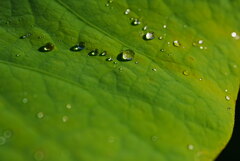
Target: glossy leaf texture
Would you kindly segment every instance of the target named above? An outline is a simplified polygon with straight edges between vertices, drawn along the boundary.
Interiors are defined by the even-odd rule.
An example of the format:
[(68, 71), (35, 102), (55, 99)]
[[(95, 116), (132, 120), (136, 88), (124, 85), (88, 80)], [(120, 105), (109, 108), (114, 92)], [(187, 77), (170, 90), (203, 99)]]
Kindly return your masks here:
[[(240, 48), (240, 17), (240, 0), (221, 0), (217, 2), (210, 0), (115, 0), (111, 1), (99, 0), (51, 0), (1, 0), (0, 5), (0, 73), (0, 160), (7, 161), (30, 161), (34, 160), (55, 161), (194, 161), (207, 161), (214, 160), (227, 143), (232, 134), (235, 104), (240, 82), (239, 58)], [(103, 52), (102, 56), (98, 55)]]

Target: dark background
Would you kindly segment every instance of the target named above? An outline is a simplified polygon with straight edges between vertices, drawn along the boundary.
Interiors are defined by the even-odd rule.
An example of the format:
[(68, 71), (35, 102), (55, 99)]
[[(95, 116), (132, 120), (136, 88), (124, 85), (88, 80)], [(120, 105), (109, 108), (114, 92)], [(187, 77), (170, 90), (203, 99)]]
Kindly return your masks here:
[(240, 161), (240, 92), (239, 92), (236, 106), (235, 119), (235, 123), (232, 137), (231, 137), (230, 141), (225, 148), (217, 158), (215, 161)]

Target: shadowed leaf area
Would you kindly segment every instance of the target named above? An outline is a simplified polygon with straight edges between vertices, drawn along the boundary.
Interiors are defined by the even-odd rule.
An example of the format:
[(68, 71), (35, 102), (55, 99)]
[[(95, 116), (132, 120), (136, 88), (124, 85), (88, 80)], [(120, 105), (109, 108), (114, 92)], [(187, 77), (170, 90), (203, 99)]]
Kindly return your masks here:
[(240, 0), (221, 0), (217, 2), (210, 0), (115, 0), (111, 1), (101, 0), (50, 0), (0, 0), (0, 85), (0, 161), (7, 161), (149, 161), (213, 161), (226, 145), (230, 138), (233, 130), (235, 105), (240, 81), (239, 59), (240, 47), (240, 17)]

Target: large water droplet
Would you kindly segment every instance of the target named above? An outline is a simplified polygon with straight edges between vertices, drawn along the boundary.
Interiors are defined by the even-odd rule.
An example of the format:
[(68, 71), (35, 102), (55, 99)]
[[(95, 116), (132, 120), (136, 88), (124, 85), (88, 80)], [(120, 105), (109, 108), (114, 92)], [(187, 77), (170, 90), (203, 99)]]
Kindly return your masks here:
[(135, 53), (133, 50), (128, 49), (123, 51), (118, 55), (118, 60), (123, 61), (129, 61), (133, 60)]
[(88, 55), (91, 56), (97, 56), (98, 54), (98, 49), (94, 49), (96, 50), (92, 50), (91, 53), (90, 51)]
[(49, 42), (50, 43), (48, 43), (43, 46), (39, 48), (39, 51), (44, 52), (48, 52), (53, 50), (54, 48), (54, 44), (53, 44)]
[(137, 25), (141, 24), (140, 20), (139, 19), (135, 19), (132, 21), (132, 25), (136, 26)]
[(181, 45), (179, 41), (178, 40), (174, 40), (173, 42), (173, 46), (178, 47), (182, 46)]
[(236, 32), (232, 32), (231, 35), (231, 37), (237, 40), (240, 38), (240, 37)]
[(144, 37), (145, 40), (150, 40), (154, 39), (154, 33), (152, 32), (147, 32)]
[(85, 43), (84, 42), (80, 42), (80, 43), (70, 48), (70, 50), (75, 52), (83, 50), (85, 47)]

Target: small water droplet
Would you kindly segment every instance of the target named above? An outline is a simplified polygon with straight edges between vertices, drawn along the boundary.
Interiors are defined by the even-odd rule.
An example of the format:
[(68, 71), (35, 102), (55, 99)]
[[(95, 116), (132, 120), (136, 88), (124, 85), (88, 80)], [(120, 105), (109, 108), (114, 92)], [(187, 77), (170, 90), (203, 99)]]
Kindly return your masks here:
[(194, 146), (191, 144), (190, 144), (186, 147), (190, 150), (194, 150)]
[(226, 92), (228, 92), (228, 89), (223, 90)]
[(202, 50), (205, 48), (202, 46), (198, 47)]
[(43, 160), (45, 156), (43, 152), (44, 151), (36, 151), (34, 154), (34, 159), (38, 161), (39, 161)]
[(203, 44), (205, 42), (203, 40), (199, 40), (198, 43), (199, 44)]
[(0, 137), (0, 145), (4, 145), (6, 142), (6, 138), (1, 136)]
[(122, 66), (121, 68), (120, 66), (119, 71), (122, 72), (123, 70)]
[(10, 138), (13, 134), (14, 133), (10, 130), (6, 130), (3, 132), (3, 136), (6, 138)]
[(144, 26), (143, 29), (143, 31), (146, 31), (148, 27), (146, 26)]
[(154, 136), (152, 136), (151, 139), (153, 142), (157, 142), (159, 138), (160, 137)]
[(183, 75), (188, 76), (189, 74), (190, 73), (186, 70), (184, 70), (183, 73)]
[(111, 4), (107, 3), (105, 5), (106, 7), (110, 7), (108, 6)]
[(80, 42), (80, 43), (70, 48), (70, 50), (75, 52), (83, 50), (85, 47), (85, 43), (84, 42)]
[(135, 19), (132, 21), (132, 25), (136, 26), (137, 25), (141, 24), (140, 20), (139, 19)]
[(173, 42), (173, 46), (178, 47), (182, 46), (181, 45), (179, 41), (178, 40), (174, 40)]
[(110, 61), (109, 62), (114, 60), (110, 57), (106, 59), (106, 61)]
[(44, 113), (42, 112), (38, 112), (37, 115), (38, 118), (41, 119), (44, 117)]
[(152, 71), (156, 72), (158, 70), (155, 68), (153, 68)]
[(112, 62), (115, 64), (117, 64), (117, 62)]
[(228, 96), (225, 96), (225, 99), (228, 101), (230, 101), (231, 97), (230, 99), (230, 96), (226, 95)]
[(128, 49), (123, 51), (118, 55), (118, 60), (123, 61), (129, 61), (133, 60), (135, 53), (133, 50)]
[(163, 25), (163, 28), (166, 29), (167, 27), (167, 25)]
[(136, 60), (135, 64), (139, 64), (138, 60), (137, 62)]
[(146, 40), (150, 40), (154, 39), (154, 33), (152, 32), (147, 32), (145, 35), (144, 39)]
[(16, 57), (20, 57), (21, 55), (20, 54), (16, 54)]
[(99, 56), (106, 56), (108, 54), (106, 53), (108, 52), (104, 51), (100, 53)]
[(198, 79), (201, 81), (204, 79), (202, 78)]
[(159, 40), (163, 40), (163, 36), (159, 36), (158, 38)]
[(31, 33), (27, 33), (27, 34), (21, 36), (20, 39), (25, 39), (31, 36), (32, 34)]
[(128, 15), (130, 13), (130, 9), (125, 9), (127, 10), (123, 13), (126, 15)]
[(27, 98), (23, 98), (22, 101), (24, 104), (28, 103), (28, 99)]
[(108, 3), (112, 3), (113, 1), (114, 0), (109, 0)]
[(96, 50), (92, 50), (91, 53), (90, 51), (88, 55), (91, 56), (97, 56), (98, 54), (98, 49), (94, 49)]
[(62, 122), (67, 122), (69, 118), (67, 117), (69, 116), (63, 116), (62, 118)]
[(66, 104), (66, 108), (69, 109), (73, 108), (72, 107), (71, 104)]
[(44, 52), (48, 52), (53, 50), (54, 48), (54, 44), (53, 44), (49, 42), (50, 43), (48, 43), (43, 46), (39, 48), (39, 51)]
[(165, 50), (164, 49), (160, 49), (161, 52), (165, 52)]

